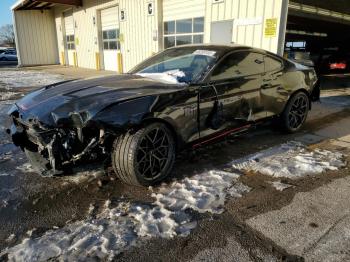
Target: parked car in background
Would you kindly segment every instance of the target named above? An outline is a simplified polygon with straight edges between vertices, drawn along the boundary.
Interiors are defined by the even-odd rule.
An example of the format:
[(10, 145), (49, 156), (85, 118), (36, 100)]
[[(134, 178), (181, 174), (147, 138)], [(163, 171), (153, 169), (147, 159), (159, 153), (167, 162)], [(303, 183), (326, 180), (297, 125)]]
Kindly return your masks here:
[(348, 53), (339, 52), (333, 55), (323, 58), (320, 64), (320, 73), (325, 75), (330, 74), (343, 74), (350, 73), (350, 54)]
[(58, 83), (40, 89), (17, 101), (9, 111), (13, 124), (7, 131), (12, 137), (14, 144), (22, 148), (35, 169), (44, 176), (60, 175), (70, 171), (72, 166), (93, 161), (99, 161), (111, 164), (117, 177), (127, 184), (150, 186), (167, 177), (172, 169), (177, 153), (187, 147), (196, 148), (228, 135), (242, 133), (272, 118), (278, 119), (283, 130), (296, 133), (303, 126), (311, 106), (311, 101), (319, 99), (319, 87), (314, 69), (297, 64), (269, 52), (263, 50), (237, 45), (228, 46), (210, 45), (191, 45), (167, 49), (144, 61), (127, 74)]
[(0, 53), (0, 61), (16, 61), (18, 60), (17, 55), (17, 53), (15, 49), (10, 49), (6, 50), (2, 53)]

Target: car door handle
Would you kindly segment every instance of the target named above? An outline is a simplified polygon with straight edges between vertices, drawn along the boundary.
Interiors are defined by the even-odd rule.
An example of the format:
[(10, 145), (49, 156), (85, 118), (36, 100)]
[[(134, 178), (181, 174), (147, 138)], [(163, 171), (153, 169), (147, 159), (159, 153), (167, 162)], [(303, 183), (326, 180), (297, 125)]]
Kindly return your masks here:
[(277, 73), (273, 76), (276, 78), (280, 77), (284, 74), (281, 72)]
[(267, 84), (265, 84), (261, 85), (262, 90), (263, 89), (267, 89), (272, 87), (273, 86), (269, 83)]

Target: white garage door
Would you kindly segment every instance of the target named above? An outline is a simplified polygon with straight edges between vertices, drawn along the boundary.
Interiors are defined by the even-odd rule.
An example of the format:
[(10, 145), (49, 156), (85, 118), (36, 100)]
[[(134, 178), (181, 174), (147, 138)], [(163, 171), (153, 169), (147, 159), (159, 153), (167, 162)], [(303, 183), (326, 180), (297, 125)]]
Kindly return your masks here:
[(120, 52), (119, 33), (119, 28), (118, 7), (114, 7), (102, 10), (101, 11), (101, 16), (102, 34), (103, 48), (103, 52), (104, 70), (119, 71), (118, 64), (118, 53)]
[(74, 24), (73, 15), (72, 11), (68, 12), (65, 12), (64, 14), (65, 32), (65, 36), (66, 54), (67, 64), (70, 65), (74, 65), (75, 42), (74, 28)]

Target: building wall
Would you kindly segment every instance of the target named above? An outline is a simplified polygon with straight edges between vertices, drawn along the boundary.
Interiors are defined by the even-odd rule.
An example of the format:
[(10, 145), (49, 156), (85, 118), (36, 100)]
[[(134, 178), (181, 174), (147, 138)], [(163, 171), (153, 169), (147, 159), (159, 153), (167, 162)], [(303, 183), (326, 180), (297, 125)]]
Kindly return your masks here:
[[(58, 6), (49, 11), (15, 11), (19, 43), (20, 58), (23, 64), (41, 64), (64, 63), (67, 58), (65, 54), (65, 34), (63, 12), (73, 9), (73, 15), (75, 31), (76, 57), (78, 67), (95, 69), (99, 67), (96, 58), (100, 57), (100, 64), (103, 69), (101, 32), (99, 14), (102, 9), (117, 6), (126, 12), (126, 20), (119, 23), (121, 42), (120, 54), (122, 54), (123, 72), (127, 71), (143, 60), (162, 49), (163, 41), (163, 22), (167, 21), (198, 17), (205, 17), (204, 36), (204, 43), (210, 43), (211, 29), (212, 22), (233, 20), (232, 31), (232, 42), (262, 48), (276, 53), (281, 45), (281, 34), (284, 21), (281, 17), (286, 0), (83, 0), (83, 7), (76, 7)], [(276, 36), (265, 36), (266, 19), (277, 18)], [(148, 2), (154, 2), (154, 15), (147, 15), (147, 6)]]
[[(128, 70), (153, 54), (159, 51), (159, 39), (163, 36), (158, 32), (162, 31), (158, 27), (158, 5), (156, 1), (154, 1), (155, 12), (153, 16), (148, 16), (146, 12), (148, 0), (119, 0), (120, 4), (119, 7), (126, 10), (127, 14), (127, 20), (120, 23), (120, 30), (124, 37), (125, 41), (121, 45), (125, 68)], [(153, 31), (157, 31), (159, 36), (155, 41), (153, 38)]]
[(206, 0), (189, 0), (191, 1), (185, 0), (163, 0), (163, 17), (164, 21), (168, 21), (182, 19), (197, 17), (205, 17)]
[[(264, 49), (277, 53), (280, 39), (279, 32), (280, 26), (286, 26), (281, 23), (281, 18), (283, 3), (284, 0), (225, 0), (214, 3), (214, 0), (208, 0), (206, 3), (206, 11), (205, 42), (210, 43), (211, 27), (212, 22), (228, 20), (234, 19), (233, 25), (232, 42)], [(277, 18), (277, 28), (275, 37), (269, 37), (265, 36), (266, 19), (270, 19), (271, 18)]]
[[(163, 17), (164, 21), (169, 21), (173, 20), (197, 17), (205, 17), (205, 26), (204, 43), (211, 43), (211, 23), (220, 21), (233, 20), (232, 29), (232, 43), (236, 43), (251, 46), (268, 50), (277, 54), (280, 44), (281, 46), (280, 27), (284, 25), (285, 21), (280, 17), (283, 11), (283, 2), (287, 0), (202, 0), (163, 0)], [(265, 36), (266, 19), (277, 19), (276, 36)]]
[(59, 61), (57, 49), (57, 43), (55, 30), (55, 26), (53, 18), (53, 12), (49, 9), (44, 11), (18, 11), (14, 12), (15, 27), (17, 43), (17, 47), (19, 55), (19, 62), (20, 66), (38, 65), (53, 64), (57, 64)]
[[(86, 68), (96, 69), (96, 53), (102, 56), (101, 36), (99, 20), (99, 10), (118, 5), (120, 11), (122, 8), (126, 13), (126, 21), (120, 21), (120, 33), (123, 40), (121, 43), (121, 49), (124, 72), (129, 70), (138, 63), (154, 53), (159, 52), (159, 43), (158, 39), (154, 40), (153, 36), (158, 30), (158, 14), (157, 16), (158, 1), (154, 1), (155, 10), (154, 15), (150, 16), (146, 13), (147, 5), (151, 0), (115, 0), (111, 1), (103, 0), (84, 0), (83, 7), (77, 8), (73, 8), (73, 15), (75, 26), (76, 50), (77, 54), (78, 66)], [(60, 55), (64, 50), (64, 39), (63, 12), (68, 9), (61, 7), (56, 7), (54, 11), (59, 49)]]

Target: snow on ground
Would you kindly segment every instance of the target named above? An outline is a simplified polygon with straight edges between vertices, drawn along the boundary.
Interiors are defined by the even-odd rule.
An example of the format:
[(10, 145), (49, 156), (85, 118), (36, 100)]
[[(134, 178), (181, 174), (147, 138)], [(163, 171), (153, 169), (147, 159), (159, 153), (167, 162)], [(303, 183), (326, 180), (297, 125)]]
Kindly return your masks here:
[(35, 172), (35, 171), (30, 163), (25, 163), (20, 166), (16, 167), (16, 169), (21, 171), (25, 173), (30, 172)]
[(115, 255), (145, 239), (156, 237), (171, 238), (178, 235), (185, 236), (196, 226), (196, 222), (192, 220), (189, 209), (199, 212), (222, 213), (226, 197), (230, 196), (239, 197), (244, 193), (249, 191), (249, 188), (238, 181), (239, 174), (213, 170), (208, 172), (197, 174), (190, 178), (185, 178), (179, 181), (161, 185), (153, 194), (155, 201), (151, 204), (129, 202), (122, 199), (112, 209), (110, 201), (107, 201), (101, 212), (93, 218), (91, 215), (94, 208), (90, 206), (88, 214), (91, 216), (87, 219), (69, 224), (62, 228), (48, 231), (40, 237), (36, 238), (29, 237), (23, 240), (21, 244), (4, 251), (8, 256), (10, 261), (45, 261), (50, 259), (71, 260), (77, 261), (92, 258), (111, 260)]
[(10, 101), (0, 101), (0, 115), (2, 115), (6, 114), (12, 104), (12, 102)]
[[(234, 161), (230, 165), (241, 171), (237, 173), (217, 170), (212, 170), (198, 174), (167, 184), (163, 184), (156, 189), (150, 188), (154, 202), (148, 203), (132, 202), (126, 199), (121, 199), (113, 203), (107, 201), (103, 207), (98, 209), (91, 205), (88, 212), (87, 219), (67, 224), (62, 228), (53, 228), (39, 237), (28, 236), (20, 244), (3, 251), (2, 255), (7, 254), (10, 261), (44, 261), (52, 259), (81, 261), (88, 259), (111, 260), (119, 253), (150, 238), (155, 237), (169, 238), (188, 235), (192, 229), (196, 227), (197, 222), (193, 218), (193, 212), (221, 214), (224, 210), (225, 200), (229, 197), (240, 197), (251, 189), (243, 184), (239, 180), (242, 171), (253, 171), (277, 177), (299, 178), (309, 174), (321, 173), (326, 170), (335, 170), (345, 165), (341, 154), (320, 149), (310, 150), (300, 142), (289, 142)], [(271, 184), (278, 190), (283, 190), (291, 186), (278, 181)], [(79, 179), (75, 182), (79, 183)]]
[(3, 100), (8, 100), (12, 99), (20, 94), (21, 93), (15, 92), (0, 92), (0, 100), (5, 101)]
[(5, 173), (0, 173), (0, 177), (11, 176), (15, 176), (13, 174)]
[(258, 172), (265, 175), (295, 179), (308, 175), (321, 173), (327, 170), (336, 170), (345, 166), (342, 154), (325, 150), (317, 149), (312, 151), (308, 150), (306, 146), (299, 142), (292, 141), (257, 153), (232, 162), (232, 167), (240, 170)]
[(31, 71), (11, 70), (4, 70), (0, 72), (0, 87), (4, 87), (7, 89), (22, 87), (32, 87), (49, 85), (58, 82), (63, 81), (64, 77), (62, 75), (52, 74), (44, 72), (36, 71)]
[(274, 181), (270, 183), (272, 184), (272, 185), (276, 190), (280, 191), (283, 191), (289, 188), (293, 187), (293, 185), (288, 185), (290, 184), (283, 183), (280, 181)]
[(224, 202), (228, 193), (235, 197), (241, 197), (244, 192), (249, 192), (249, 188), (237, 181), (240, 175), (238, 174), (215, 170), (204, 173), (195, 175), (191, 177), (187, 177), (180, 181), (174, 182), (168, 186), (161, 186), (158, 192), (152, 195), (156, 198), (156, 203), (161, 206), (162, 205), (167, 207), (167, 208), (175, 211), (190, 208), (201, 213), (205, 212), (218, 213), (222, 213), (224, 210)]

